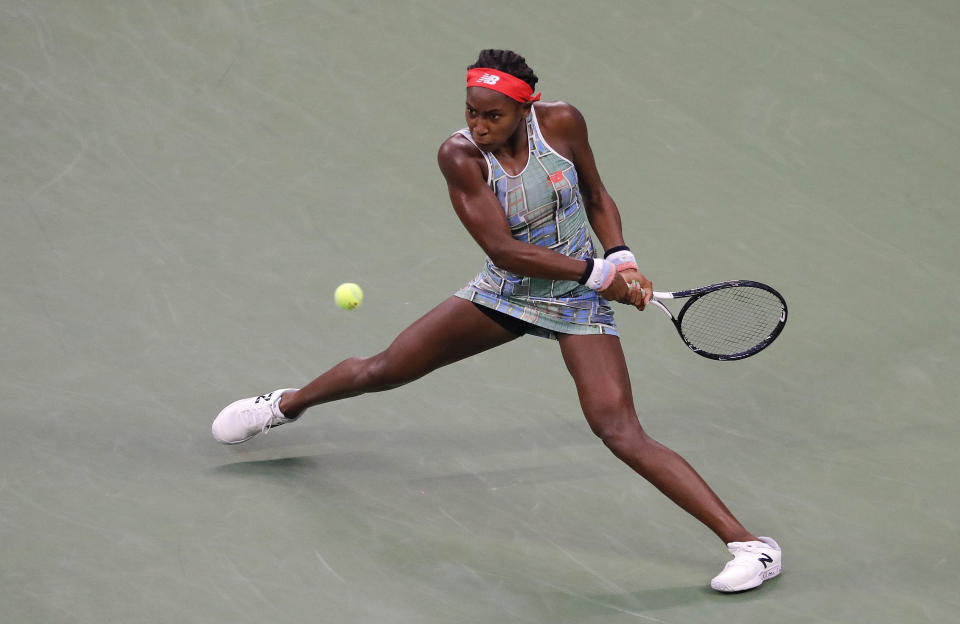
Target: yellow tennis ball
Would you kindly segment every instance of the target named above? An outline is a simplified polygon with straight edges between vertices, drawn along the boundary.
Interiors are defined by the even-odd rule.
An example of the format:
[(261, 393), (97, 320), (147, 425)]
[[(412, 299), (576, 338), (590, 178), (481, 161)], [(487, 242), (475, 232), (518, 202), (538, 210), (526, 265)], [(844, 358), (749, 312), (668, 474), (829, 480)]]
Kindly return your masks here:
[(350, 310), (357, 308), (362, 303), (363, 297), (362, 289), (356, 283), (344, 283), (336, 288), (334, 295), (335, 302), (341, 309)]

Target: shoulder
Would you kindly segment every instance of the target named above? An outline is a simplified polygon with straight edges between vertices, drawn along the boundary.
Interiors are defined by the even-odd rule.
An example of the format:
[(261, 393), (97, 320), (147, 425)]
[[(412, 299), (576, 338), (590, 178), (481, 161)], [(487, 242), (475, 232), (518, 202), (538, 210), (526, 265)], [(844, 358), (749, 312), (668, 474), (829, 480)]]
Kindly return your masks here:
[(580, 135), (586, 136), (586, 122), (581, 112), (571, 104), (561, 101), (555, 102), (538, 102), (535, 106), (535, 110), (539, 124), (544, 131), (551, 136), (558, 135), (568, 139), (573, 139)]
[(562, 156), (578, 164), (579, 155), (585, 151), (588, 147), (587, 129), (585, 119), (577, 108), (564, 101), (537, 103), (535, 111), (540, 129), (546, 141)]
[(447, 160), (454, 159), (478, 157), (482, 158), (482, 155), (477, 147), (466, 137), (458, 132), (452, 135), (442, 142), (438, 150), (438, 160)]
[(439, 147), (437, 157), (438, 164), (448, 182), (461, 181), (465, 178), (471, 178), (478, 174), (481, 180), (486, 180), (486, 162), (478, 147), (460, 133), (456, 133), (446, 139)]

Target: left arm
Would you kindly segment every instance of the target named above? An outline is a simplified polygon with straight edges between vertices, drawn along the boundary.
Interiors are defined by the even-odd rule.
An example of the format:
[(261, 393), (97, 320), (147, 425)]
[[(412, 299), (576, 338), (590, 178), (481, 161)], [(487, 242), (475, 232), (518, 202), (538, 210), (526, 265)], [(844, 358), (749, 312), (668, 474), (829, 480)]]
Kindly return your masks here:
[(586, 123), (579, 111), (571, 106), (571, 127), (574, 139), (570, 144), (574, 163), (576, 167), (587, 216), (590, 224), (604, 250), (625, 245), (622, 232), (622, 224), (619, 211), (613, 199), (607, 191), (600, 177), (592, 150), (589, 143)]
[[(549, 130), (551, 137), (559, 136), (561, 140), (554, 143), (564, 147), (576, 168), (588, 221), (604, 250), (625, 245), (622, 230), (622, 223), (618, 208), (602, 182), (588, 138), (587, 125), (581, 113), (571, 105), (559, 102), (550, 105), (549, 112), (543, 125)], [(652, 284), (645, 276), (636, 271), (624, 271), (623, 276), (628, 283), (638, 282), (644, 293), (642, 300), (637, 296), (636, 304), (642, 310), (652, 296)]]

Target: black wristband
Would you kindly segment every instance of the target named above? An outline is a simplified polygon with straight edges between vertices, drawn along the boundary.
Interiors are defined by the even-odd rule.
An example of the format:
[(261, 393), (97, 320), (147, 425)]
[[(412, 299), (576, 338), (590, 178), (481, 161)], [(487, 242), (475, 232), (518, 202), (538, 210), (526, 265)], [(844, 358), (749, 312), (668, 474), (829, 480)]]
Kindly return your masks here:
[(625, 245), (616, 246), (611, 248), (605, 252), (604, 257), (605, 259), (610, 256), (610, 255), (619, 251), (630, 251), (629, 247)]
[(592, 273), (594, 266), (594, 259), (591, 257), (585, 259), (587, 263), (587, 267), (581, 277), (577, 282), (582, 285), (586, 283)]

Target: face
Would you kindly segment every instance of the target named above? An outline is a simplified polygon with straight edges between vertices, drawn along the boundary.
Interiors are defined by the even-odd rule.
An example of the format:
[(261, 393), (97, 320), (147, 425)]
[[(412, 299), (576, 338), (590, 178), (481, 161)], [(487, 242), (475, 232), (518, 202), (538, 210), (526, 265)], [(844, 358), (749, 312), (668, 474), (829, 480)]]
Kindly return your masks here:
[(530, 104), (520, 103), (496, 91), (481, 87), (468, 87), (466, 91), (466, 120), (471, 133), (478, 146), (485, 151), (493, 151), (506, 144), (517, 131), (529, 112)]

